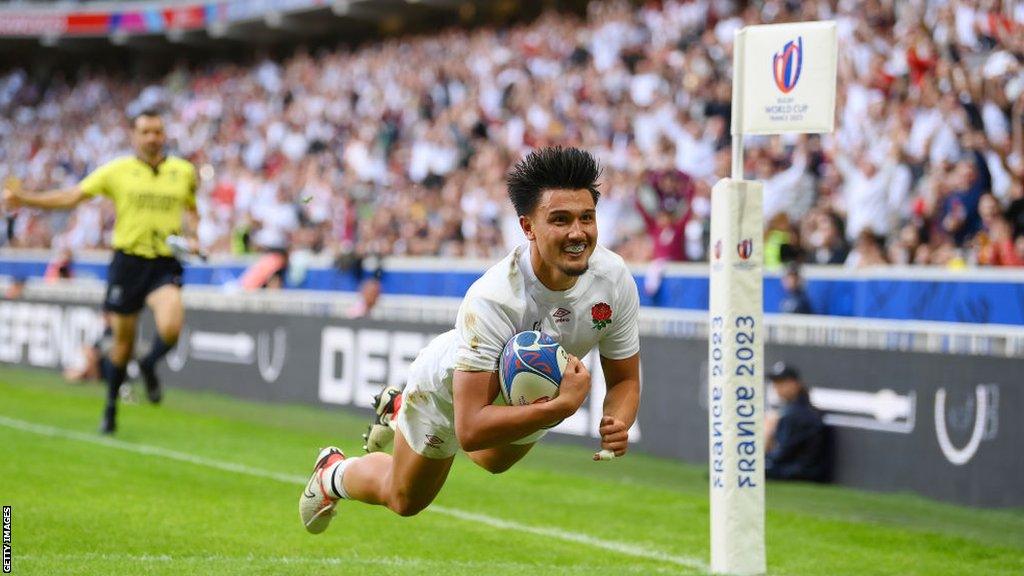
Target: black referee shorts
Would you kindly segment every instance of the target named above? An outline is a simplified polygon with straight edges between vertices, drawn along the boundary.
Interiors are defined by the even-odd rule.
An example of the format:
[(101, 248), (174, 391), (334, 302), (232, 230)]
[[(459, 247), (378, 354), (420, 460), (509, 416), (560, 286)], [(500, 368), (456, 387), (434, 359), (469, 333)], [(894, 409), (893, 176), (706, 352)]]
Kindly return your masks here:
[(106, 311), (127, 315), (139, 312), (145, 305), (146, 297), (157, 288), (169, 284), (182, 287), (183, 269), (179, 261), (172, 257), (143, 258), (116, 250), (108, 269), (108, 283), (103, 308)]

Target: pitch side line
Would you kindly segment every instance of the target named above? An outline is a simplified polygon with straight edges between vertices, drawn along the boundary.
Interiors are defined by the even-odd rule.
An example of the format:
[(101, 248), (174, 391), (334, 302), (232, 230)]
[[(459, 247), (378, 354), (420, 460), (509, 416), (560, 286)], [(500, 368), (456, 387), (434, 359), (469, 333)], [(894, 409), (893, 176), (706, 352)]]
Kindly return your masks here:
[[(213, 563), (229, 563), (236, 568), (239, 563), (253, 563), (259, 565), (309, 566), (322, 567), (365, 565), (373, 567), (385, 566), (398, 569), (408, 567), (419, 568), (434, 566), (441, 570), (455, 568), (489, 570), (499, 569), (538, 570), (556, 570), (561, 574), (591, 574), (596, 569), (608, 567), (583, 564), (570, 566), (523, 562), (439, 560), (386, 557), (363, 558), (357, 557), (320, 557), (316, 558), (243, 555), (178, 555), (156, 554), (86, 553), (21, 554), (17, 557), (19, 562), (39, 563), (49, 561), (74, 562), (125, 562), (154, 564), (187, 562), (208, 564)], [(638, 574), (677, 574), (674, 568), (666, 567), (616, 566), (615, 570), (621, 573)]]
[[(154, 446), (124, 442), (119, 440), (0, 416), (0, 425), (13, 429), (45, 436), (73, 440), (144, 455), (157, 457), (238, 474), (273, 480), (289, 484), (304, 485), (308, 478), (298, 475), (278, 473), (240, 464), (220, 461)], [(706, 572), (708, 564), (695, 558), (670, 554), (633, 544), (597, 538), (584, 534), (552, 528), (533, 526), (449, 507), (433, 505), (425, 510), (462, 520), (479, 523), (495, 528), (508, 529), (585, 545), (630, 556), (669, 563)]]

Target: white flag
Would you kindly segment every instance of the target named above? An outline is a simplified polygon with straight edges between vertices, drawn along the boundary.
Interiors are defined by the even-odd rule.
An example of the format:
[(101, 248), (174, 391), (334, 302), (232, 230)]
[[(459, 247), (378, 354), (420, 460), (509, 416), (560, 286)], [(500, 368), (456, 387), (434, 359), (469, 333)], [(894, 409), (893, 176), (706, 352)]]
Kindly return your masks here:
[(824, 21), (771, 25), (749, 26), (737, 32), (734, 50), (732, 133), (737, 134), (828, 133), (834, 130), (837, 55), (836, 22)]

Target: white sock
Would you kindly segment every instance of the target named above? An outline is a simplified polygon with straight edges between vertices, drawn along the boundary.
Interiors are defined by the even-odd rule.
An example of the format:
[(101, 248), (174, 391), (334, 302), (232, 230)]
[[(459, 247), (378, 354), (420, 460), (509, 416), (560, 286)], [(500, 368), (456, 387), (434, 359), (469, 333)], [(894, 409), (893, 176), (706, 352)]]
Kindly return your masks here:
[(360, 458), (358, 457), (349, 457), (331, 466), (324, 472), (324, 476), (328, 481), (329, 486), (334, 495), (340, 499), (350, 499), (344, 488), (343, 481), (344, 472), (351, 463)]

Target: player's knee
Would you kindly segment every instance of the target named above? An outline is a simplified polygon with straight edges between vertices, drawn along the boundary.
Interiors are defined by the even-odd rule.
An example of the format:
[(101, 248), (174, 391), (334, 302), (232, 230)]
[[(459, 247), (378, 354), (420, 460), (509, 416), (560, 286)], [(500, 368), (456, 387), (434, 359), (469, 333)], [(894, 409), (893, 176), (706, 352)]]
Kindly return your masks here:
[(414, 516), (428, 507), (434, 496), (426, 496), (414, 497), (409, 491), (392, 487), (387, 504), (389, 508), (397, 514), (404, 517)]
[(417, 501), (405, 495), (400, 494), (392, 497), (388, 503), (388, 507), (394, 512), (400, 516), (405, 517), (409, 517), (414, 516), (425, 509), (430, 503)]
[(108, 354), (109, 358), (115, 365), (120, 366), (126, 365), (132, 354), (133, 342), (130, 340), (126, 341), (115, 341), (112, 345)]
[(505, 472), (512, 468), (515, 462), (506, 460), (497, 460), (493, 461), (488, 460), (479, 462), (476, 463), (491, 474), (500, 474)]
[(166, 327), (160, 331), (160, 338), (169, 346), (173, 346), (177, 343), (181, 330), (181, 324)]
[(183, 327), (183, 318), (172, 318), (168, 319), (164, 319), (158, 323), (157, 329), (160, 337), (165, 343), (172, 346), (176, 344)]

